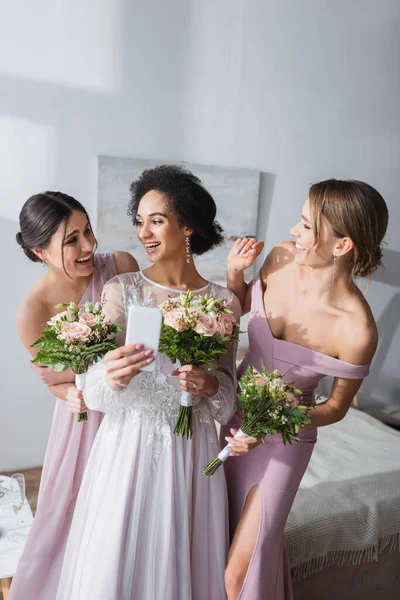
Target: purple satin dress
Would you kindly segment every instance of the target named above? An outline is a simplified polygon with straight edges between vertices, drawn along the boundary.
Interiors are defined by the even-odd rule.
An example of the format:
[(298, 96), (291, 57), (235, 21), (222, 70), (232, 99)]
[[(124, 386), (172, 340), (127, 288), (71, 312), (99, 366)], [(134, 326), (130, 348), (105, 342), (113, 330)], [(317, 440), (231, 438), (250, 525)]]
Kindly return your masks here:
[[(96, 411), (88, 411), (88, 422), (78, 423), (75, 415), (69, 411), (64, 401), (57, 398), (50, 436), (45, 456), (39, 493), (36, 515), (10, 589), (8, 600), (55, 600), (65, 549), (77, 497), (87, 460), (95, 437), (103, 417), (103, 413)], [(81, 305), (88, 300), (99, 301), (104, 284), (118, 273), (113, 253), (95, 254), (93, 276), (80, 302)]]
[[(235, 531), (247, 496), (251, 488), (257, 484), (260, 492), (261, 506), (260, 527), (255, 547), (239, 599), (244, 600), (292, 600), (291, 577), (284, 546), (284, 527), (298, 488), (311, 456), (317, 437), (317, 429), (305, 428), (300, 432), (301, 442), (285, 446), (279, 435), (266, 435), (264, 444), (244, 456), (229, 459), (224, 463), (228, 489), (231, 537)], [(317, 383), (326, 375), (348, 379), (362, 379), (369, 373), (369, 366), (356, 366), (298, 344), (274, 338), (265, 313), (262, 281), (259, 274), (252, 283), (251, 309), (248, 327), (249, 341), (249, 350), (239, 368), (238, 379), (250, 363), (260, 370), (262, 362), (269, 371), (276, 369), (285, 375), (285, 380), (294, 383), (296, 387), (302, 390), (305, 401), (311, 403)], [(230, 435), (229, 428), (239, 429), (241, 422), (241, 414), (236, 412), (227, 426), (221, 428), (221, 444), (226, 445), (225, 436)]]

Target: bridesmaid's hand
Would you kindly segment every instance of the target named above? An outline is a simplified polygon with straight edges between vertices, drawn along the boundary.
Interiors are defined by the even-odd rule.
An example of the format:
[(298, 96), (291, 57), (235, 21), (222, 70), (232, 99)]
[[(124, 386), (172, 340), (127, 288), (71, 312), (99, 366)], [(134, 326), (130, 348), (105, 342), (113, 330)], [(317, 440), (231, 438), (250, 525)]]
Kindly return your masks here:
[(178, 379), (181, 390), (191, 393), (193, 395), (199, 395), (203, 394), (210, 397), (214, 396), (218, 392), (219, 386), (218, 378), (207, 373), (202, 367), (191, 365), (185, 365), (171, 372), (171, 376), (178, 376)]
[(105, 361), (107, 365), (105, 379), (109, 388), (114, 391), (119, 391), (127, 386), (133, 378), (139, 374), (141, 369), (148, 364), (154, 361), (153, 353), (153, 349), (143, 350), (143, 344), (131, 344), (108, 352), (105, 356)]
[[(256, 437), (250, 436), (242, 437), (236, 440), (228, 436), (225, 438), (227, 442), (231, 444), (231, 452), (230, 456), (241, 456), (246, 454), (260, 445), (263, 441), (264, 436), (260, 435)], [(233, 437), (238, 431), (234, 429), (229, 429)]]
[(78, 390), (76, 386), (71, 386), (68, 390), (66, 396), (66, 402), (67, 406), (71, 413), (75, 414), (80, 413), (87, 412), (88, 408), (85, 404), (82, 390)]
[(253, 265), (256, 259), (261, 253), (264, 247), (264, 242), (260, 241), (253, 237), (254, 238), (238, 238), (231, 249), (227, 259), (228, 271), (232, 271), (241, 272)]
[(62, 383), (75, 382), (75, 376), (70, 369), (60, 372), (56, 373), (49, 367), (43, 363), (31, 363), (31, 368), (39, 378), (41, 382), (42, 382), (48, 386), (58, 385)]

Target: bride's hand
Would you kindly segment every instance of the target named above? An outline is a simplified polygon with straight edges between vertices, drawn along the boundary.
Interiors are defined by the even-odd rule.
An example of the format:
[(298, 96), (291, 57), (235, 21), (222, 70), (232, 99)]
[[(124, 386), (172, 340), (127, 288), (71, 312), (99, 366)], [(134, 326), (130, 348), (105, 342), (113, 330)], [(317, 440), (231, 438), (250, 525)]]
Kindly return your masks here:
[(131, 344), (108, 352), (105, 356), (105, 361), (107, 365), (105, 379), (108, 387), (114, 391), (118, 391), (127, 386), (134, 377), (139, 374), (140, 370), (148, 364), (154, 361), (153, 353), (153, 349), (143, 350), (143, 344)]
[(214, 396), (218, 392), (219, 386), (218, 378), (207, 373), (202, 367), (191, 365), (185, 365), (171, 372), (171, 376), (178, 376), (178, 379), (181, 390), (188, 392), (193, 395), (199, 395), (203, 394), (210, 397)]
[(234, 429), (230, 429), (232, 437), (227, 436), (225, 439), (231, 446), (231, 451), (230, 456), (241, 456), (246, 454), (255, 448), (263, 442), (263, 436), (259, 436), (255, 437), (251, 436), (242, 437), (238, 439), (234, 439), (233, 437), (238, 431)]
[(254, 238), (238, 238), (231, 249), (227, 259), (228, 271), (243, 271), (253, 265), (256, 259), (261, 253), (264, 247), (264, 242), (260, 241), (253, 237)]

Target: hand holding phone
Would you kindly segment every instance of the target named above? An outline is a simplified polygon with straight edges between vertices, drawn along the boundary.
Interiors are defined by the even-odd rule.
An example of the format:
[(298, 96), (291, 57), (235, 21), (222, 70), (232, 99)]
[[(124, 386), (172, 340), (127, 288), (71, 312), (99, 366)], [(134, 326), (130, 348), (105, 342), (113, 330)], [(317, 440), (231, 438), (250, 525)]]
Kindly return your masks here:
[[(152, 348), (154, 360), (157, 357), (162, 320), (162, 312), (157, 308), (133, 305), (129, 307), (126, 331), (125, 345), (134, 344), (143, 344), (145, 350)], [(155, 360), (142, 368), (143, 371), (153, 371), (155, 367)]]

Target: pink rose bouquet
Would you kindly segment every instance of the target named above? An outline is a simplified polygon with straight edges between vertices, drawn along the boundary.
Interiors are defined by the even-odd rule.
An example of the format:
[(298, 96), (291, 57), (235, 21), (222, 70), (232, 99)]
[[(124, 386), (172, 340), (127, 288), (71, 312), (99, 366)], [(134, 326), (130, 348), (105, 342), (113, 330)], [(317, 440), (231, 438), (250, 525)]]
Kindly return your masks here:
[[(84, 388), (86, 376), (91, 361), (99, 360), (110, 350), (116, 348), (115, 336), (121, 329), (106, 319), (103, 310), (104, 296), (101, 301), (95, 303), (89, 300), (80, 307), (74, 303), (57, 305), (56, 308), (65, 308), (67, 309), (53, 316), (47, 323), (40, 338), (31, 346), (41, 348), (32, 363), (41, 362), (51, 367), (56, 373), (71, 368), (76, 375), (75, 382), (79, 390)], [(87, 412), (77, 415), (78, 422), (87, 421)]]
[[(199, 296), (189, 291), (176, 298), (170, 298), (163, 303), (159, 307), (163, 315), (163, 322), (161, 332), (159, 350), (168, 356), (173, 363), (179, 361), (181, 365), (211, 365), (216, 366), (219, 357), (227, 352), (227, 342), (237, 342), (239, 330), (234, 314), (227, 308), (225, 299), (216, 299), (207, 295)], [(182, 392), (180, 409), (174, 433), (188, 439), (192, 437), (192, 395), (187, 392)]]
[[(237, 439), (247, 436), (254, 436), (270, 434), (280, 434), (284, 444), (299, 440), (298, 432), (300, 428), (310, 422), (309, 415), (310, 407), (293, 402), (289, 397), (293, 395), (299, 396), (303, 393), (291, 384), (284, 381), (283, 376), (276, 370), (269, 372), (262, 364), (262, 372), (257, 371), (253, 366), (249, 365), (239, 382), (240, 393), (237, 397), (237, 407), (243, 414), (242, 425), (233, 438)], [(210, 478), (217, 470), (230, 455), (230, 443), (203, 469), (203, 474)]]

